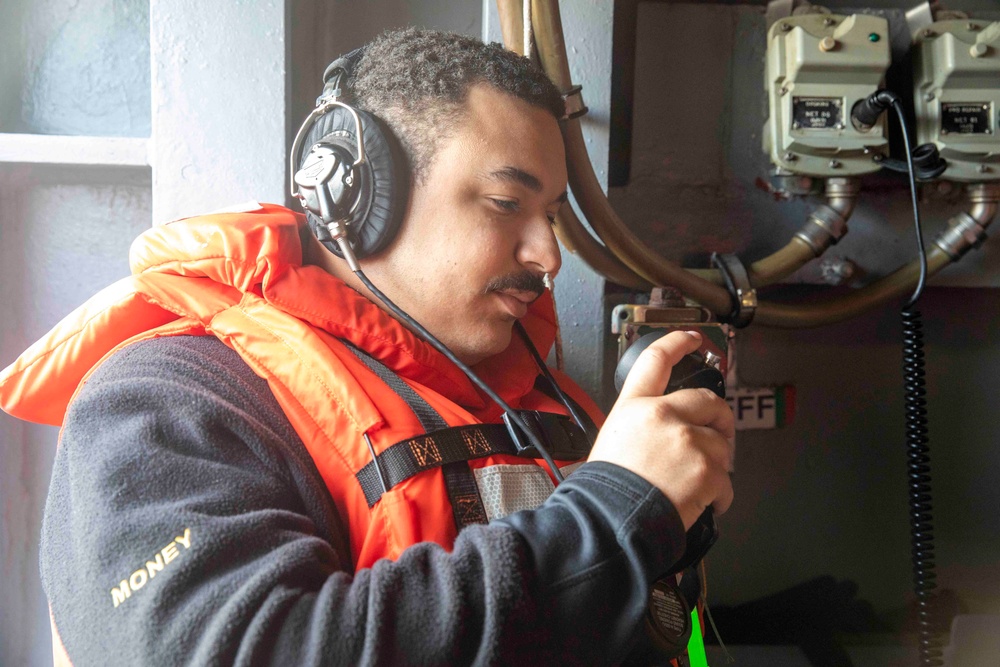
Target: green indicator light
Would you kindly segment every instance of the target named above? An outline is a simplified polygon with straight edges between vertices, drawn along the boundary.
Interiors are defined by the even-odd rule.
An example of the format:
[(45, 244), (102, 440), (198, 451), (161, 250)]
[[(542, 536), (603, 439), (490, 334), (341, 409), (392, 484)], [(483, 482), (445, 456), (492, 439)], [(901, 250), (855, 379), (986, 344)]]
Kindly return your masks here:
[(869, 41), (873, 43), (880, 41), (880, 35), (876, 33), (870, 33), (868, 37)]
[(692, 627), (692, 631), (687, 648), (689, 660), (691, 667), (708, 667), (707, 658), (704, 641), (702, 636), (700, 622), (698, 615), (697, 608), (691, 611)]

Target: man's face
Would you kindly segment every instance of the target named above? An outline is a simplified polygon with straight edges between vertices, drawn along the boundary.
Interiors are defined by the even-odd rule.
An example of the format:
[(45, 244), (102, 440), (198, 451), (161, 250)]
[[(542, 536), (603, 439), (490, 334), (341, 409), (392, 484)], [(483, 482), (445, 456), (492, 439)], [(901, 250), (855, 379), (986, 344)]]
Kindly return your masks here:
[(380, 290), (451, 349), (463, 361), (472, 364), (503, 351), (510, 342), (513, 322), (525, 314), (528, 304), (541, 293), (543, 276), (556, 274), (562, 262), (551, 222), (566, 196), (566, 172), (564, 148), (557, 121), (547, 112), (483, 84), (471, 88), (464, 118), (440, 146), (421, 184), (414, 188), (400, 233), (386, 250), (361, 262), (363, 271)]

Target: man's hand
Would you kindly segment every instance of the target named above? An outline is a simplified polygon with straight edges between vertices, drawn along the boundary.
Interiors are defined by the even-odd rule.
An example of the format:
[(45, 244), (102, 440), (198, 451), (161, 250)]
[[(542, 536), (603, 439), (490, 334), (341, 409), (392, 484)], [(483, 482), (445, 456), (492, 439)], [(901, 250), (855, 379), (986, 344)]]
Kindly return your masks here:
[(691, 332), (672, 332), (651, 344), (637, 359), (623, 386), (618, 399), (607, 418), (588, 460), (614, 463), (636, 473), (661, 490), (676, 508), (687, 530), (709, 505), (720, 515), (732, 504), (733, 491), (729, 473), (732, 469), (734, 450), (734, 417), (726, 402), (709, 389), (685, 389), (663, 396), (673, 366), (686, 354), (696, 351), (701, 343), (701, 335)]

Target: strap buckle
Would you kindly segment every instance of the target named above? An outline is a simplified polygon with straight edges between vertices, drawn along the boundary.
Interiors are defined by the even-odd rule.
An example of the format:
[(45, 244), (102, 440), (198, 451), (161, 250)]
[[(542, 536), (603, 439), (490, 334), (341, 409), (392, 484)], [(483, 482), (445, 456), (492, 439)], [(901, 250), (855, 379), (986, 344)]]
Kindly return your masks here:
[[(583, 459), (589, 454), (591, 443), (584, 430), (569, 418), (563, 415), (532, 410), (513, 410), (536, 437), (543, 442), (553, 459), (567, 461)], [(543, 458), (532, 444), (529, 438), (511, 417), (510, 413), (505, 412), (502, 417), (519, 456), (534, 459)]]

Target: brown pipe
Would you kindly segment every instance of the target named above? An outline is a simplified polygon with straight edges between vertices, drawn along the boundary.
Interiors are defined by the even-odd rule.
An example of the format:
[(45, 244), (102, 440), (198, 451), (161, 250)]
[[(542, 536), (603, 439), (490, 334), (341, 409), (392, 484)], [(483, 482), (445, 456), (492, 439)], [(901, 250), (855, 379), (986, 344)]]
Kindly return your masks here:
[(569, 202), (565, 202), (556, 215), (555, 230), (559, 239), (568, 251), (579, 256), (592, 268), (611, 282), (634, 290), (647, 291), (654, 286), (633, 272), (605, 247), (595, 240), (580, 221)]
[[(859, 315), (871, 308), (893, 298), (899, 297), (914, 289), (920, 272), (919, 262), (912, 262), (883, 278), (849, 294), (815, 303), (784, 304), (770, 303), (760, 303), (753, 321), (758, 324), (780, 328), (809, 328), (839, 322)], [(952, 262), (948, 254), (935, 246), (928, 251), (928, 278)]]
[[(556, 215), (555, 230), (560, 241), (568, 251), (580, 257), (586, 264), (609, 281), (635, 290), (649, 290), (653, 285), (633, 272), (586, 230), (567, 200)], [(523, 31), (523, 0), (497, 0), (501, 31), (506, 48), (524, 56)]]
[[(732, 303), (729, 293), (711, 281), (704, 279), (653, 253), (628, 229), (613, 210), (598, 182), (586, 150), (579, 121), (574, 119), (564, 122), (563, 134), (566, 147), (570, 186), (591, 225), (604, 244), (632, 270), (653, 284), (674, 287), (720, 316), (728, 315)], [(762, 325), (784, 328), (812, 327), (836, 322), (853, 317), (880, 303), (903, 294), (915, 286), (919, 275), (919, 262), (914, 262), (853, 293), (814, 304), (759, 304), (754, 321)], [(557, 0), (533, 0), (532, 15), (538, 51), (543, 68), (560, 90), (568, 90), (571, 83)], [(815, 257), (815, 250), (806, 243), (793, 241), (758, 268), (758, 279), (769, 274), (771, 279), (794, 266), (805, 257), (805, 248)], [(928, 278), (953, 261), (944, 251), (934, 246), (928, 253)], [(853, 209), (855, 195), (834, 194), (827, 205), (845, 218)], [(975, 205), (973, 209), (983, 216), (997, 211), (992, 203), (983, 202)]]
[[(719, 315), (730, 313), (732, 303), (729, 293), (723, 288), (688, 272), (675, 263), (666, 260), (648, 249), (621, 221), (610, 205), (598, 181), (587, 153), (579, 120), (571, 119), (564, 122), (562, 128), (566, 147), (570, 186), (591, 226), (607, 247), (638, 275), (653, 284), (674, 287)], [(532, 16), (539, 55), (543, 68), (559, 89), (565, 91), (572, 86), (557, 0), (533, 0), (532, 5)]]
[[(809, 261), (820, 256), (847, 232), (846, 224), (854, 210), (860, 190), (860, 184), (857, 178), (829, 178), (826, 183), (826, 203), (814, 210), (804, 228), (794, 236), (786, 246), (770, 256), (752, 264), (749, 270), (751, 284), (757, 288), (775, 283), (789, 276)], [(816, 225), (824, 216), (824, 210), (836, 220), (840, 229), (833, 231), (826, 227), (821, 228)]]
[(523, 5), (522, 0), (497, 0), (497, 4), (500, 28), (505, 46), (509, 50), (524, 56), (523, 50)]
[(564, 123), (563, 132), (566, 145), (570, 186), (582, 210), (587, 213), (587, 217), (595, 231), (608, 248), (636, 273), (654, 285), (672, 286), (720, 315), (729, 313), (731, 309), (731, 299), (729, 293), (723, 288), (701, 279), (686, 271), (674, 263), (663, 260), (638, 239), (617, 217), (600, 187), (587, 156), (579, 121), (571, 120)]
[[(761, 304), (754, 319), (761, 324), (784, 328), (817, 326), (841, 321), (860, 314), (865, 310), (893, 298), (901, 296), (914, 288), (919, 278), (920, 268), (919, 261), (914, 261), (882, 279), (848, 295), (828, 300), (814, 306), (808, 305)], [(983, 230), (989, 226), (997, 213), (1000, 200), (1000, 183), (981, 183), (968, 186), (968, 194), (971, 204), (968, 216)], [(963, 245), (955, 258), (935, 242), (927, 252), (927, 274), (928, 278), (965, 254), (972, 244)]]

